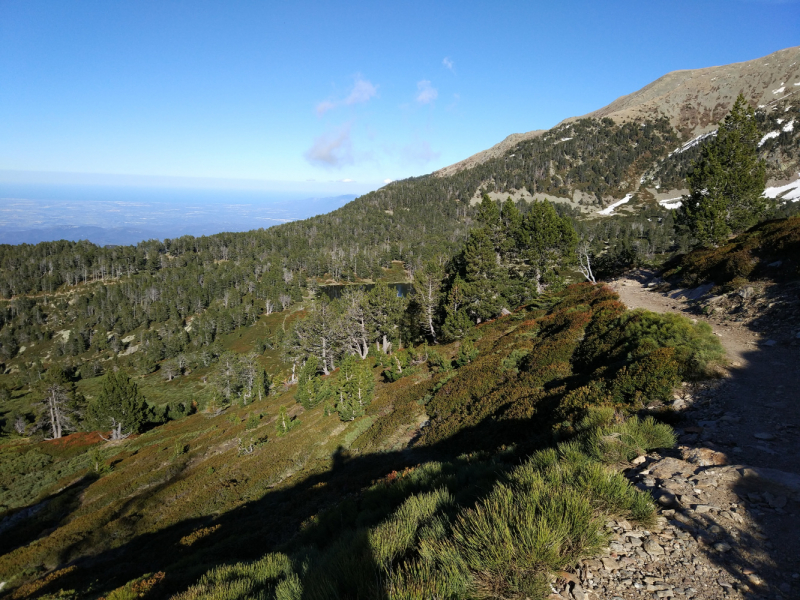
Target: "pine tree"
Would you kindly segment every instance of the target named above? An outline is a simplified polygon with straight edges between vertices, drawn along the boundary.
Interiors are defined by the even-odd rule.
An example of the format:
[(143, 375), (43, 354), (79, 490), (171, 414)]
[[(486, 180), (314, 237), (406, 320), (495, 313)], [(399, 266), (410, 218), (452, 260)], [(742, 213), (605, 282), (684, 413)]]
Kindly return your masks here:
[(291, 427), (291, 421), (287, 413), (285, 406), (280, 406), (279, 412), (276, 423), (276, 431), (279, 436), (284, 435), (290, 431)]
[(542, 291), (545, 287), (558, 281), (557, 268), (575, 261), (575, 249), (579, 240), (569, 217), (559, 217), (553, 206), (548, 202), (535, 202), (523, 220), (518, 230), (518, 250), (526, 263), (529, 271), (528, 275), (535, 283), (537, 293)]
[(502, 271), (499, 264), (499, 257), (494, 244), (486, 228), (471, 231), (462, 253), (465, 276), (464, 294), (466, 298), (465, 307), (469, 315), (478, 322), (495, 317), (499, 313), (503, 299), (501, 295), (505, 283)]
[(358, 417), (363, 415), (367, 405), (371, 402), (374, 392), (375, 383), (372, 371), (367, 363), (359, 359), (355, 355), (351, 355), (342, 361), (336, 382), (337, 410), (342, 421), (351, 421)]
[(319, 384), (319, 377), (317, 376), (318, 368), (318, 359), (314, 356), (309, 356), (301, 368), (298, 377), (298, 382), (295, 394), (295, 400), (308, 410), (316, 406), (316, 398), (317, 388)]
[(678, 221), (687, 226), (693, 236), (702, 245), (710, 246), (724, 243), (732, 233), (738, 233), (756, 224), (766, 211), (767, 203), (763, 196), (765, 184), (765, 162), (758, 158), (757, 146), (759, 137), (754, 111), (740, 93), (731, 111), (720, 125), (715, 139), (704, 146), (700, 158), (694, 163), (692, 171), (686, 179), (691, 193), (683, 198)]
[(499, 204), (490, 198), (488, 194), (484, 193), (482, 196), (482, 201), (478, 206), (477, 215), (477, 219), (481, 224), (482, 226), (487, 227), (491, 230), (498, 230), (501, 226), (501, 210)]
[(230, 405), (233, 399), (243, 388), (241, 373), (241, 366), (238, 355), (231, 351), (223, 351), (219, 357), (219, 362), (217, 367), (212, 375), (211, 380), (219, 399), (223, 405)]
[(519, 230), (523, 221), (523, 216), (510, 196), (502, 206), (500, 220), (502, 224), (502, 235), (497, 244), (505, 263), (511, 262), (515, 259), (517, 252), (517, 246), (516, 242)]
[(271, 378), (264, 368), (262, 367), (257, 369), (257, 375), (255, 380), (254, 393), (256, 399), (260, 401), (264, 398), (268, 397), (272, 386), (272, 382)]
[(87, 421), (99, 429), (111, 429), (111, 440), (123, 439), (131, 434), (139, 431), (150, 420), (151, 412), (145, 400), (139, 392), (138, 387), (122, 370), (115, 372), (111, 369), (105, 376), (100, 393), (89, 405), (87, 411)]
[(474, 325), (468, 314), (464, 306), (466, 299), (464, 290), (465, 284), (461, 277), (456, 274), (447, 295), (447, 300), (445, 304), (445, 318), (442, 328), (442, 333), (445, 340), (450, 341), (461, 339)]
[(376, 343), (380, 343), (384, 353), (388, 353), (392, 342), (398, 340), (399, 328), (407, 303), (406, 299), (398, 296), (397, 290), (381, 280), (367, 293), (367, 310)]

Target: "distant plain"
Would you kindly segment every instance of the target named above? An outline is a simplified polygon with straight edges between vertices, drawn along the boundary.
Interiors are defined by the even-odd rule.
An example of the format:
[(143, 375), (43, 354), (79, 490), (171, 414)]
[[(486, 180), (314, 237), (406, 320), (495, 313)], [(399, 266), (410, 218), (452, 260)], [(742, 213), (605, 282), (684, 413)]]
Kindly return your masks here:
[(355, 195), (344, 195), (321, 197), (312, 193), (233, 189), (167, 188), (132, 186), (78, 185), (39, 185), (15, 183), (0, 183), (0, 244), (34, 243), (64, 239), (75, 241), (85, 239), (100, 245), (115, 244), (134, 244), (143, 240), (209, 235), (227, 231), (234, 232), (263, 228), (332, 211), (354, 199)]

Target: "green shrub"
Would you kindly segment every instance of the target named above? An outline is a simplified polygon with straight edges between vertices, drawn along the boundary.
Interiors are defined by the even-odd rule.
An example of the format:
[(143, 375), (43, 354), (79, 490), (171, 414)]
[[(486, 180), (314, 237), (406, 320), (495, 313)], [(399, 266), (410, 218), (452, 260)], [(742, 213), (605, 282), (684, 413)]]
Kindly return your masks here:
[(593, 428), (584, 440), (584, 450), (591, 456), (605, 463), (616, 463), (628, 461), (655, 449), (675, 447), (676, 439), (671, 428), (667, 425), (658, 423), (651, 417), (646, 417), (643, 421), (631, 416), (626, 422)]
[(624, 403), (637, 407), (653, 400), (665, 401), (670, 398), (674, 389), (681, 381), (679, 364), (674, 358), (675, 352), (673, 348), (657, 348), (637, 361), (621, 368), (611, 383), (611, 396), (613, 401), (617, 403)]
[(433, 348), (428, 348), (428, 364), (434, 373), (439, 372), (451, 370), (452, 366), (451, 361), (443, 356), (440, 352)]
[(611, 471), (582, 452), (578, 444), (552, 449), (536, 454), (509, 475), (507, 483), (498, 483), (488, 496), (473, 508), (462, 510), (454, 520), (451, 535), (420, 539), (417, 558), (400, 565), (390, 576), (389, 598), (439, 597), (446, 598), (474, 597), (543, 598), (547, 592), (548, 575), (583, 557), (597, 553), (607, 541), (604, 525), (606, 515), (619, 515), (646, 523), (653, 522), (654, 508), (649, 498), (631, 486), (621, 474)]
[(285, 435), (300, 425), (302, 423), (295, 417), (289, 417), (285, 406), (280, 406), (279, 412), (276, 421), (275, 427), (277, 435), (281, 436)]
[(508, 357), (502, 360), (501, 363), (504, 369), (516, 372), (518, 372), (520, 363), (529, 353), (529, 350), (523, 349), (515, 349), (510, 353)]
[(693, 323), (683, 316), (670, 313), (660, 314), (644, 310), (636, 310), (627, 312), (599, 327), (590, 327), (576, 354), (579, 363), (590, 368), (602, 362), (609, 363), (614, 361), (630, 363), (660, 348), (673, 348), (679, 376), (683, 378), (705, 376), (710, 364), (722, 360), (724, 356), (724, 350), (708, 324), (704, 322)]
[(455, 359), (455, 366), (462, 367), (470, 363), (477, 358), (479, 352), (472, 341), (470, 339), (466, 339), (461, 342), (458, 353)]

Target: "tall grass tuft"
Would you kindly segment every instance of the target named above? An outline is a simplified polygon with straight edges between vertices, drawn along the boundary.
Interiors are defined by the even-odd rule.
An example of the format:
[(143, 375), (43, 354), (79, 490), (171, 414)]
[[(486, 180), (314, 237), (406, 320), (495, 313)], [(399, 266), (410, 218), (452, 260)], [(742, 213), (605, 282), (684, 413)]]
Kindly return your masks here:
[[(278, 597), (282, 600), (300, 600), (303, 591), (299, 579), (293, 572), (292, 562), (288, 556), (278, 553), (272, 553), (257, 561), (218, 566), (201, 577), (198, 583), (179, 595), (173, 597), (173, 600), (243, 600), (248, 599), (266, 600)], [(283, 595), (277, 596), (278, 590)]]
[(392, 562), (406, 553), (411, 547), (415, 541), (420, 525), (432, 518), (440, 509), (453, 504), (453, 498), (446, 489), (441, 488), (432, 492), (415, 495), (408, 498), (394, 514), (391, 518), (371, 530), (369, 534), (369, 540), (373, 555), (380, 568), (389, 573)]

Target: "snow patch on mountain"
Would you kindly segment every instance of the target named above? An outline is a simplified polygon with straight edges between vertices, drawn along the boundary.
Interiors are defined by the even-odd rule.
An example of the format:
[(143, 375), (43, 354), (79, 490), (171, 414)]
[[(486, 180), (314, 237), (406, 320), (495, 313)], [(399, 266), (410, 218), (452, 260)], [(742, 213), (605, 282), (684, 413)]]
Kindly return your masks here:
[(780, 131), (773, 131), (764, 135), (760, 141), (758, 145), (758, 147), (760, 147), (768, 140), (772, 138), (776, 138), (780, 135)]
[(613, 214), (614, 209), (630, 201), (633, 196), (633, 193), (629, 193), (622, 199), (612, 204), (606, 208), (601, 210), (597, 211), (597, 214), (605, 215), (607, 216)]
[(700, 143), (706, 139), (717, 135), (717, 130), (703, 134), (691, 140), (682, 146), (678, 148), (669, 154), (669, 158), (670, 157), (676, 154), (679, 154), (695, 146)]
[(783, 127), (783, 131), (786, 132), (792, 132), (793, 130), (795, 120), (793, 119)]
[(795, 202), (800, 201), (800, 179), (798, 179), (783, 186), (769, 187), (765, 189), (764, 194), (765, 197), (774, 199), (779, 198), (784, 201), (790, 201)]
[(660, 206), (670, 210), (679, 209), (682, 205), (682, 200), (681, 196), (676, 198), (665, 199), (658, 202)]

